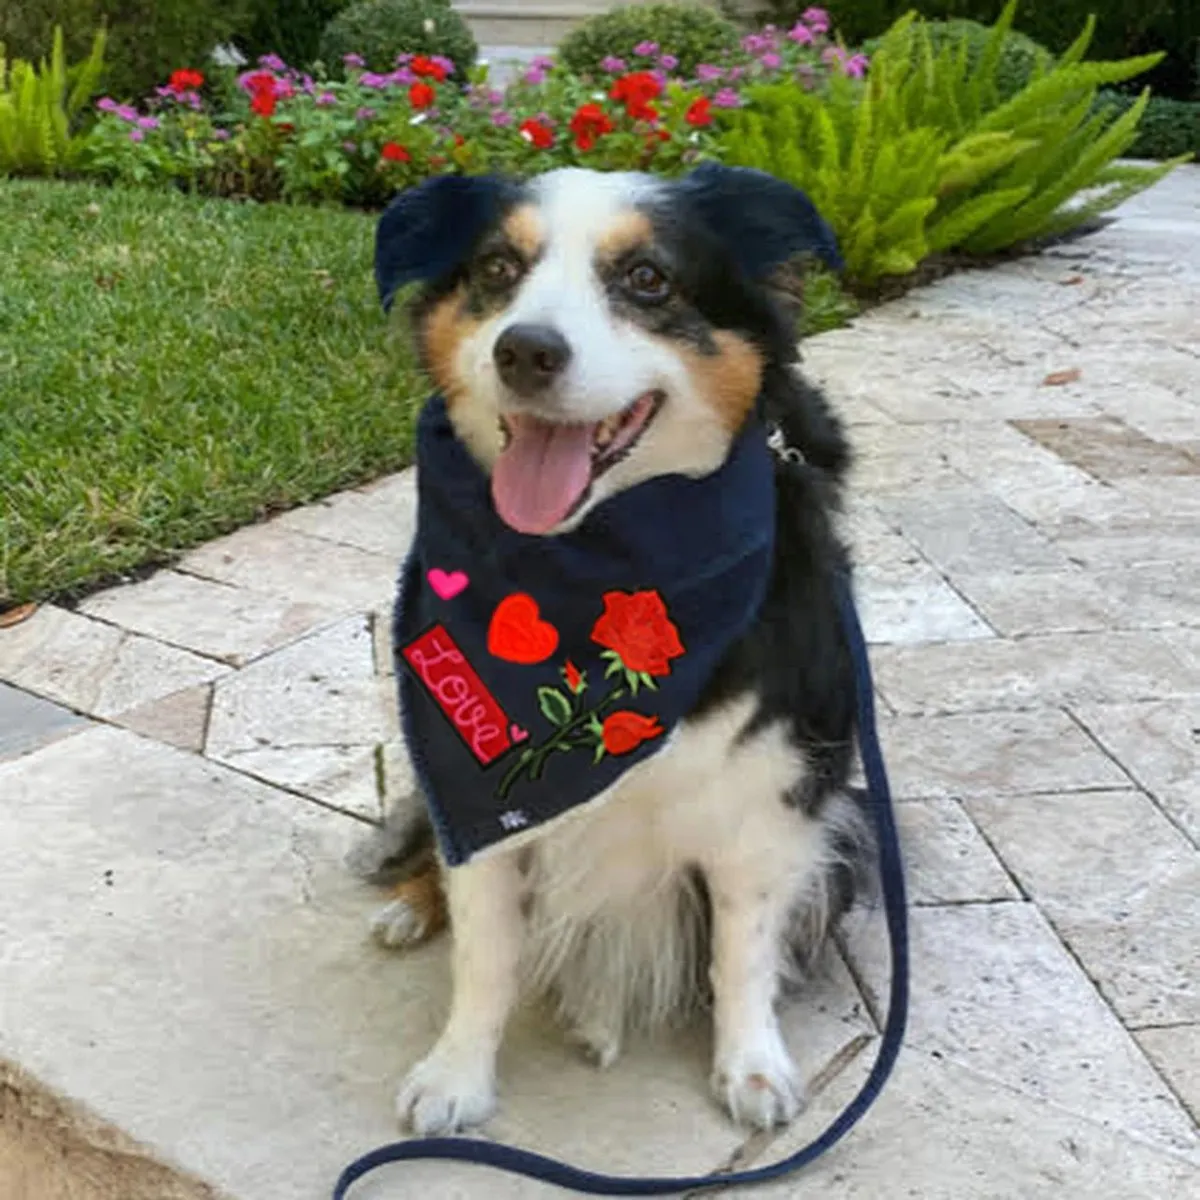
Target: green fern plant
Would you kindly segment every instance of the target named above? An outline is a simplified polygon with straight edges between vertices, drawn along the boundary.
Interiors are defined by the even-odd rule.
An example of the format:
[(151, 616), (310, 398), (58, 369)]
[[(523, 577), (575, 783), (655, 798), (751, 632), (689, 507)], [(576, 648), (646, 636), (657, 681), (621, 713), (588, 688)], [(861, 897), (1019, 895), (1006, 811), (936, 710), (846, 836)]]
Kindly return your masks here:
[(7, 63), (4, 46), (0, 43), (0, 174), (53, 175), (72, 167), (86, 139), (75, 134), (72, 125), (96, 90), (104, 68), (105, 30), (96, 33), (89, 58), (68, 69), (65, 60), (62, 31), (60, 26), (55, 31), (50, 59), (35, 65), (20, 59)]
[(1028, 84), (1011, 97), (996, 76), (1018, 3), (1009, 0), (981, 51), (967, 36), (931, 38), (927, 24), (910, 13), (898, 20), (877, 45), (865, 83), (835, 75), (821, 91), (807, 92), (788, 84), (760, 85), (747, 91), (748, 106), (731, 116), (721, 146), (728, 162), (767, 170), (803, 188), (836, 231), (852, 282), (870, 287), (883, 276), (911, 273), (928, 254), (958, 249), (983, 255), (1027, 240), (1064, 233), (1157, 181), (1187, 156), (1151, 167), (1114, 166), (1114, 161), (1133, 143), (1146, 96), (1121, 115), (1095, 103), (1097, 88), (1128, 80), (1156, 65), (1162, 55), (1147, 55), (1116, 62), (1083, 62), (1095, 26), (1092, 20), (1062, 57), (1033, 65)]

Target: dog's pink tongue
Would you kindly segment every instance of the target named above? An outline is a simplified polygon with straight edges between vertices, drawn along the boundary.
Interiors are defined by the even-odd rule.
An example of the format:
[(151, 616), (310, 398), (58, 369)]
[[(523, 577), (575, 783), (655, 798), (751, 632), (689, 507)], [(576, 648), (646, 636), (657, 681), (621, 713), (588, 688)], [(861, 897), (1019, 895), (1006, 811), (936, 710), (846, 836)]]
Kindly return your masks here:
[(563, 424), (546, 422), (524, 415), (509, 417), (510, 441), (495, 464), (492, 477), (492, 495), (498, 514), (512, 529), (529, 534), (546, 534), (566, 518), (589, 486), (591, 475), (591, 454), (594, 426), (589, 424)]

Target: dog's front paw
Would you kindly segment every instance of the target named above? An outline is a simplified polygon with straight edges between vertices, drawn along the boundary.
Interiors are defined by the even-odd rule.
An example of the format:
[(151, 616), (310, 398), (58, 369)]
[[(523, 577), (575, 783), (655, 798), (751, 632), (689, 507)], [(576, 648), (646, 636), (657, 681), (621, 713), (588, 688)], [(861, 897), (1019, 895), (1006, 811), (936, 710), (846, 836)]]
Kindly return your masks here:
[(483, 1123), (495, 1109), (495, 1090), (492, 1069), (488, 1066), (479, 1067), (478, 1056), (436, 1049), (410, 1072), (397, 1094), (396, 1106), (399, 1119), (418, 1135), (431, 1136), (450, 1134), (464, 1128)]
[(416, 946), (429, 939), (432, 932), (430, 915), (412, 904), (408, 898), (400, 897), (377, 909), (370, 917), (369, 930), (372, 937), (381, 945), (390, 949), (396, 949)]
[(717, 1098), (736, 1122), (760, 1129), (766, 1129), (790, 1122), (804, 1105), (805, 1090), (798, 1071), (781, 1039), (777, 1036), (761, 1045), (737, 1049), (720, 1057), (713, 1071), (712, 1088)]
[(622, 1036), (620, 1031), (603, 1022), (581, 1022), (573, 1025), (568, 1036), (572, 1044), (576, 1046), (585, 1060), (599, 1069), (606, 1069), (612, 1065), (620, 1055), (622, 1046)]

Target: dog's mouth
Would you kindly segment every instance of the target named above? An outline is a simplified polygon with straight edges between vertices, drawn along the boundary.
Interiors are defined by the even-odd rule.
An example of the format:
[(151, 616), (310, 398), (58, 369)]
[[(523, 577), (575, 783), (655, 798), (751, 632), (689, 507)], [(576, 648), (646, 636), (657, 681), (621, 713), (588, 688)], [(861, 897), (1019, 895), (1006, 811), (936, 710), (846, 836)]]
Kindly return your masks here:
[(506, 442), (492, 473), (492, 497), (500, 518), (514, 530), (528, 534), (546, 534), (569, 518), (584, 503), (597, 479), (628, 455), (652, 423), (666, 397), (658, 390), (644, 393), (621, 412), (594, 424), (552, 422), (522, 413), (508, 413), (501, 416), (501, 430)]

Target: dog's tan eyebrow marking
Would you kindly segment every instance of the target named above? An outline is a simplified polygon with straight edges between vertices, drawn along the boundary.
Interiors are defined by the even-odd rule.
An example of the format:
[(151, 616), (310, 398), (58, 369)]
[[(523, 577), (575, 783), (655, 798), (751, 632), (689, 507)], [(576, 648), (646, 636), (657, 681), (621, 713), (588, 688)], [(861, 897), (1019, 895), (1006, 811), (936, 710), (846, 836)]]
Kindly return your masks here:
[(423, 355), (429, 372), (451, 406), (465, 393), (466, 389), (456, 363), (457, 352), (462, 342), (478, 328), (479, 322), (466, 312), (464, 289), (460, 287), (438, 302), (425, 316), (422, 323), (421, 336)]
[(762, 383), (763, 359), (759, 350), (738, 335), (727, 330), (719, 330), (713, 336), (717, 353), (703, 354), (689, 348), (675, 348), (687, 368), (699, 399), (710, 408), (728, 432), (734, 434), (741, 428), (757, 397)]
[(532, 204), (523, 204), (511, 211), (501, 222), (501, 231), (516, 250), (528, 261), (532, 261), (538, 257), (544, 244), (545, 238), (542, 219), (537, 207)]
[(640, 247), (648, 247), (654, 240), (653, 228), (647, 215), (635, 210), (628, 210), (620, 214), (599, 231), (595, 244), (597, 256), (608, 261), (613, 261)]

